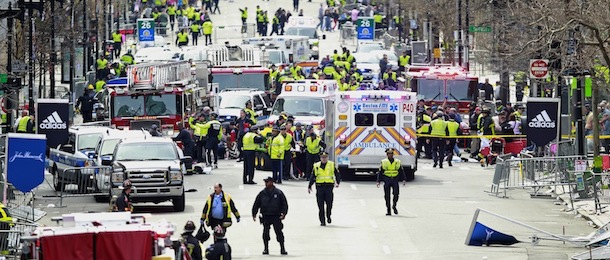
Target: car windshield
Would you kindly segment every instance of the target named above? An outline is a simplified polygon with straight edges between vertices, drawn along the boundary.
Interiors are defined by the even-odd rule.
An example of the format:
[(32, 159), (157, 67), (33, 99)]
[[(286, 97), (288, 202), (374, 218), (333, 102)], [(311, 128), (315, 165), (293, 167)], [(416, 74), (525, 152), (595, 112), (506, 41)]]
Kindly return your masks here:
[(213, 83), (219, 83), (219, 92), (225, 89), (234, 88), (244, 88), (255, 89), (265, 91), (266, 86), (268, 81), (268, 74), (262, 73), (249, 73), (245, 74), (213, 74)]
[(418, 99), (433, 100), (442, 100), (444, 97), (443, 93), (444, 93), (444, 80), (428, 79), (413, 79), (411, 82), (411, 86), (412, 90), (418, 94)]
[(176, 94), (163, 94), (161, 95), (153, 95), (145, 96), (146, 114), (148, 116), (173, 115), (177, 114), (176, 113)]
[(100, 156), (111, 155), (113, 154), (117, 144), (119, 143), (120, 139), (111, 139), (103, 141), (103, 142), (100, 148), (99, 154)]
[(77, 149), (78, 151), (91, 149), (95, 149), (96, 146), (98, 142), (102, 135), (101, 133), (96, 133), (92, 134), (84, 134), (78, 135), (78, 142)]
[(382, 52), (372, 52), (376, 55), (370, 55), (372, 56), (376, 56), (377, 59), (380, 60), (382, 59), (384, 54), (387, 55), (388, 59), (389, 62), (393, 63), (397, 63), (398, 61), (398, 57), (395, 53), (391, 52), (384, 51)]
[(323, 100), (319, 98), (310, 98), (288, 97), (283, 98), (278, 98), (275, 103), (273, 108), (272, 115), (278, 115), (282, 112), (285, 112), (291, 115), (296, 116), (320, 116), (324, 115), (323, 106)]
[(477, 81), (473, 80), (447, 80), (447, 90), (449, 94), (449, 99), (454, 99), (457, 101), (472, 101), (475, 95), (477, 85)]
[(115, 96), (113, 104), (113, 117), (125, 117), (144, 116), (144, 101), (143, 103), (144, 97), (142, 96)]
[(240, 109), (245, 108), (245, 103), (250, 100), (250, 96), (238, 95), (226, 95), (221, 98), (221, 99), (219, 107), (221, 108), (228, 109)]
[(175, 160), (179, 159), (176, 151), (172, 143), (130, 143), (122, 144), (118, 146), (116, 151), (115, 160), (120, 161), (138, 161), (161, 160)]
[(268, 52), (269, 56), (268, 58), (272, 65), (273, 64), (278, 64), (283, 63), (282, 54), (281, 52), (277, 51), (270, 51), (272, 52)]
[(306, 36), (310, 39), (317, 39), (316, 28), (309, 28), (295, 27), (291, 27), (286, 30), (286, 35)]

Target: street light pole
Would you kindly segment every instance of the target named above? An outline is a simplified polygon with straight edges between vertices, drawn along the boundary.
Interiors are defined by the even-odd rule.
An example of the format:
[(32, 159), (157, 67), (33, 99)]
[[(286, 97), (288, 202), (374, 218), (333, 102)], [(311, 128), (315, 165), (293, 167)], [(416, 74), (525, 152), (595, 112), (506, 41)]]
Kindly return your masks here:
[(457, 36), (458, 62), (458, 66), (462, 67), (463, 63), (463, 54), (462, 33), (462, 0), (457, 0)]
[(50, 4), (51, 26), (51, 48), (50, 75), (50, 98), (55, 98), (55, 72), (56, 54), (55, 45), (56, 47), (55, 38), (55, 1), (57, 0), (51, 0)]
[(86, 76), (88, 69), (89, 52), (88, 43), (89, 41), (88, 36), (87, 23), (88, 25), (87, 6), (87, 0), (83, 0), (83, 54), (84, 52), (83, 59), (83, 77), (87, 77)]
[(33, 33), (33, 28), (34, 24), (33, 13), (33, 1), (31, 0), (29, 1), (30, 5), (28, 6), (29, 32), (29, 47), (28, 51), (29, 57), (28, 61), (29, 65), (28, 71), (29, 75), (28, 80), (28, 109), (30, 114), (34, 115), (34, 96), (33, 92), (34, 86), (34, 68)]

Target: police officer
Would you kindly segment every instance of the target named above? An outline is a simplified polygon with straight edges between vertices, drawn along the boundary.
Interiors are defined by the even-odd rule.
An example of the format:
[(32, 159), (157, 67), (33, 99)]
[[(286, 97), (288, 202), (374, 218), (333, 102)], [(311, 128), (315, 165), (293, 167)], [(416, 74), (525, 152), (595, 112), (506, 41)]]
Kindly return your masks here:
[(187, 250), (192, 260), (202, 260), (202, 251), (201, 246), (198, 240), (193, 235), (193, 233), (196, 229), (194, 222), (189, 220), (190, 221), (187, 221), (184, 227), (184, 233), (181, 234), (183, 240)]
[(117, 212), (126, 211), (132, 212), (133, 210), (132, 202), (130, 196), (131, 191), (132, 193), (132, 184), (130, 180), (125, 180), (123, 183), (121, 195), (118, 196), (115, 202), (115, 206), (113, 210), (114, 211), (119, 211)]
[(225, 237), (225, 231), (220, 227), (218, 226), (213, 228), (214, 239), (214, 243), (207, 248), (205, 252), (206, 259), (211, 260), (229, 260), (233, 258), (231, 258), (232, 250)]
[(199, 114), (199, 118), (190, 122), (191, 127), (193, 130), (193, 134), (196, 147), (196, 151), (194, 154), (198, 163), (203, 163), (204, 161), (204, 156), (205, 142), (203, 126), (205, 123), (204, 116)]
[(108, 71), (108, 61), (104, 55), (102, 53), (96, 61), (96, 71), (97, 79), (104, 79), (107, 77)]
[(443, 168), (443, 163), (445, 151), (446, 144), (445, 143), (445, 137), (448, 136), (447, 122), (444, 119), (444, 113), (441, 111), (437, 111), (434, 118), (430, 124), (429, 134), (434, 137), (431, 137), (432, 149), (432, 155), (434, 163), (432, 167), (440, 166), (438, 167)]
[[(481, 141), (480, 150), (490, 147), (490, 140), (489, 136), (495, 135), (495, 123), (490, 114), (490, 109), (484, 108), (481, 113), (479, 123), (479, 131), (484, 135), (481, 137)], [(479, 151), (478, 158), (482, 168), (486, 165), (485, 156)]]
[(284, 138), (280, 135), (280, 131), (279, 127), (274, 126), (272, 130), (272, 135), (270, 144), (268, 148), (268, 152), (271, 159), (273, 177), (276, 183), (282, 183), (282, 174), (283, 170), (282, 168), (282, 164), (284, 157)]
[(243, 157), (244, 161), (243, 176), (243, 184), (257, 184), (253, 180), (255, 169), (255, 156), (256, 150), (259, 145), (264, 142), (264, 138), (259, 135), (257, 126), (252, 126), (248, 132), (244, 135), (242, 139), (243, 143)]
[(395, 150), (392, 148), (388, 148), (385, 150), (387, 158), (382, 160), (377, 177), (377, 188), (382, 180), (384, 183), (384, 194), (386, 205), (387, 210), (386, 215), (391, 215), (390, 206), (390, 188), (392, 189), (393, 197), (393, 202), (392, 207), (394, 214), (398, 214), (396, 206), (398, 201), (399, 195), (399, 187), (398, 183), (401, 179), (403, 182), (403, 186), (406, 185), (406, 180), (404, 171), (401, 165), (401, 160), (393, 158)]
[(191, 135), (181, 122), (177, 124), (177, 125), (179, 132), (177, 136), (172, 139), (175, 141), (180, 141), (183, 145), (183, 152), (184, 156), (190, 156), (191, 160), (187, 160), (185, 163), (185, 166), (187, 170), (187, 175), (188, 175), (192, 174), (192, 157), (195, 144), (191, 136)]
[(217, 226), (221, 226), (225, 232), (228, 227), (232, 225), (232, 221), (231, 212), (235, 215), (237, 222), (240, 222), (240, 215), (230, 195), (222, 190), (222, 184), (216, 183), (214, 186), (214, 192), (210, 194), (207, 198), (206, 203), (203, 209), (201, 219), (200, 221), (202, 225), (205, 224), (213, 228)]
[(187, 46), (188, 42), (188, 34), (186, 33), (186, 29), (182, 29), (177, 35), (176, 40), (176, 44), (178, 47)]
[[(332, 223), (331, 216), (332, 205), (334, 200), (333, 191), (334, 187), (339, 187), (341, 177), (338, 169), (336, 168), (334, 163), (328, 161), (328, 153), (324, 152), (320, 156), (321, 161), (314, 164), (314, 173), (309, 180), (308, 193), (311, 193), (311, 188), (314, 183), (316, 184), (316, 191), (317, 203), (319, 211), (319, 219), (322, 226), (326, 226), (326, 220), (329, 224)], [(326, 203), (326, 212), (324, 206)]]
[(77, 110), (80, 110), (83, 118), (83, 122), (88, 123), (86, 122), (91, 122), (93, 121), (92, 117), (93, 109), (94, 104), (96, 103), (94, 90), (92, 85), (89, 85), (87, 89), (84, 92), (82, 96), (78, 98), (76, 105)]
[(20, 119), (19, 120), (17, 126), (17, 133), (35, 133), (35, 125), (34, 116), (27, 114), (29, 113), (24, 113)]
[(256, 217), (260, 209), (262, 217), (259, 217), (262, 225), (263, 225), (263, 236), (264, 248), (263, 255), (269, 254), (268, 246), (270, 238), (270, 227), (273, 226), (275, 233), (281, 249), (280, 251), (283, 256), (288, 254), (285, 249), (283, 229), (283, 225), (282, 220), (284, 220), (288, 211), (288, 205), (287, 200), (283, 192), (274, 186), (274, 178), (270, 177), (264, 178), (265, 188), (257, 196), (253, 205), (252, 212), (253, 220), (256, 221)]
[(282, 180), (286, 180), (290, 179), (290, 171), (292, 163), (292, 158), (293, 158), (291, 149), (295, 146), (294, 145), (293, 136), (287, 131), (287, 127), (286, 125), (282, 125), (281, 127), (280, 125), (280, 134), (284, 139), (284, 156), (282, 172)]
[(6, 207), (0, 201), (0, 250), (4, 251), (0, 251), (0, 255), (8, 255), (8, 239), (9, 233), (7, 232), (1, 232), (4, 231), (9, 231), (14, 224), (11, 216), (10, 213)]
[(407, 51), (403, 51), (403, 55), (399, 56), (399, 70), (401, 73), (405, 71), (405, 67), (406, 67), (409, 65), (410, 57), (407, 53)]
[[(424, 109), (418, 112), (417, 123), (417, 134), (428, 134), (430, 127), (430, 123), (433, 119), (428, 114), (432, 110), (428, 107), (429, 108), (421, 108)], [(417, 144), (417, 158), (419, 158), (423, 148), (425, 151), (425, 158), (430, 159), (432, 158), (430, 139), (426, 137), (418, 137)]]
[(206, 17), (206, 19), (202, 26), (203, 28), (203, 32), (205, 40), (205, 44), (207, 47), (208, 43), (210, 46), (212, 43), (211, 34), (212, 36), (213, 29), (213, 25), (212, 23), (208, 17)]
[(252, 121), (252, 124), (257, 124), (257, 117), (256, 113), (253, 109), (252, 102), (253, 101), (249, 100), (247, 102), (246, 100), (244, 111), (246, 112), (246, 116)]
[(131, 65), (135, 64), (134, 58), (132, 54), (132, 50), (130, 49), (128, 49), (126, 54), (122, 55), (121, 58), (121, 62), (125, 65)]
[(313, 169), (313, 164), (319, 161), (319, 152), (326, 148), (326, 144), (313, 132), (311, 132), (305, 141), (306, 153), (306, 167), (305, 178), (309, 180), (312, 173)]
[(113, 45), (114, 58), (117, 59), (120, 57), (121, 48), (122, 46), (122, 35), (118, 30), (112, 33)]
[(207, 160), (207, 166), (211, 166), (213, 164), (214, 168), (218, 168), (218, 145), (222, 137), (222, 130), (221, 132), (222, 125), (217, 119), (218, 115), (216, 113), (212, 113), (210, 118), (211, 120), (207, 122), (202, 126), (205, 132), (207, 129), (206, 140), (206, 144), (205, 144)]
[(175, 20), (177, 12), (177, 9), (175, 5), (171, 5), (167, 7), (167, 11), (166, 12), (169, 17), (171, 29), (173, 32)]
[(452, 163), (452, 159), (454, 154), (454, 148), (456, 144), (457, 140), (457, 136), (461, 134), (459, 130), (460, 130), (460, 124), (456, 122), (455, 118), (455, 114), (450, 114), (449, 117), (449, 121), (447, 121), (447, 130), (449, 138), (447, 140), (446, 144), (447, 144), (446, 148), (448, 165), (453, 167)]
[(190, 27), (191, 32), (192, 36), (193, 45), (198, 45), (198, 42), (199, 32), (201, 28), (199, 24), (197, 23), (193, 23)]

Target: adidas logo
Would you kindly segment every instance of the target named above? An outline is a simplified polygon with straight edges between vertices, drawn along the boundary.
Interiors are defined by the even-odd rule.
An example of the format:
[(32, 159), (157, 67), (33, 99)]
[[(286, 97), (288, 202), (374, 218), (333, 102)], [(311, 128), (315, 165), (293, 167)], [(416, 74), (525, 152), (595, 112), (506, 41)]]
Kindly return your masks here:
[(67, 129), (67, 125), (61, 118), (57, 112), (58, 111), (55, 111), (45, 119), (42, 122), (39, 126), (39, 128), (44, 129)]
[(528, 123), (528, 126), (532, 128), (553, 128), (557, 127), (555, 121), (551, 120), (546, 110), (544, 110), (541, 112), (534, 118)]

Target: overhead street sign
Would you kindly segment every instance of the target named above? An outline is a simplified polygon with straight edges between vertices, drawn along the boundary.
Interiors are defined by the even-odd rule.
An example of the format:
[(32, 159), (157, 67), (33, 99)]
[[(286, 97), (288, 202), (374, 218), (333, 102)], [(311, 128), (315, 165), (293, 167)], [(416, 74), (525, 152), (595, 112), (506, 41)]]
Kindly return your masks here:
[(152, 19), (139, 19), (137, 20), (138, 32), (138, 40), (141, 42), (154, 42), (155, 30), (155, 21)]
[(469, 26), (469, 32), (483, 32), (488, 33), (492, 31), (492, 30), (491, 26)]
[(28, 72), (28, 66), (26, 63), (19, 60), (13, 60), (11, 66), (11, 71), (15, 73), (23, 73)]
[(537, 79), (545, 79), (549, 77), (548, 69), (549, 61), (550, 60), (542, 59), (531, 59), (529, 68), (530, 74), (530, 78)]
[(357, 39), (360, 40), (374, 40), (375, 28), (375, 23), (373, 18), (371, 17), (359, 17), (357, 21)]

